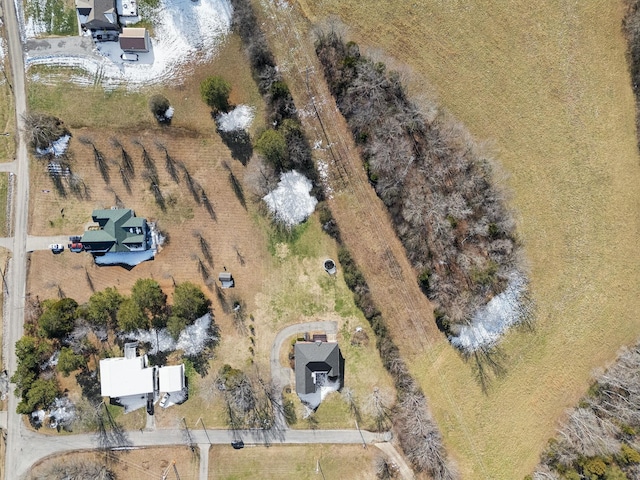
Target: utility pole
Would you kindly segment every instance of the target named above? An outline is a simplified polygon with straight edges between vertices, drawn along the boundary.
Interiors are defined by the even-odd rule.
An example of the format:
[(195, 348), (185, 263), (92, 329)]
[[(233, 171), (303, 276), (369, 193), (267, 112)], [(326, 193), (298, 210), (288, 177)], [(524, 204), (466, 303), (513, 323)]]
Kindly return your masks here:
[(173, 463), (173, 467), (175, 475), (177, 480), (180, 480), (180, 475), (179, 477), (178, 471), (176, 466), (176, 462), (174, 459)]
[(359, 432), (362, 439), (363, 447), (365, 450), (367, 447), (366, 442), (363, 435), (361, 430), (358, 424), (357, 420), (355, 420), (355, 424), (358, 431)]
[(211, 444), (211, 440), (210, 439), (204, 423), (202, 419), (202, 417), (200, 417), (199, 420), (202, 425), (206, 436), (210, 444)]

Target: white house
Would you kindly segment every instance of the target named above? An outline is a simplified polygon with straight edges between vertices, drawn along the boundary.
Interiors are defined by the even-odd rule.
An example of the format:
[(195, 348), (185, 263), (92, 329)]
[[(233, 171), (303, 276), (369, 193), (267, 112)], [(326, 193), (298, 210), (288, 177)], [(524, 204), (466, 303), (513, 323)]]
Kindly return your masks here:
[(136, 355), (136, 343), (126, 343), (125, 348), (125, 357), (107, 358), (100, 360), (100, 373), (101, 395), (110, 398), (112, 402), (124, 406), (127, 412), (143, 407), (146, 403), (148, 398), (155, 400), (160, 392), (182, 392), (186, 386), (184, 364), (163, 367), (149, 366), (147, 355), (141, 356)]

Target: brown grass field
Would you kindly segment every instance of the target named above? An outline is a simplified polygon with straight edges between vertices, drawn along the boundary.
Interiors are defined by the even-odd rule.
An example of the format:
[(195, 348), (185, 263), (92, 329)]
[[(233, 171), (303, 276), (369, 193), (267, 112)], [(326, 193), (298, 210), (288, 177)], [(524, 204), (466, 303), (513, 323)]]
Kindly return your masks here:
[(195, 480), (199, 479), (199, 458), (193, 454), (188, 447), (163, 447), (161, 448), (148, 448), (119, 452), (100, 453), (96, 452), (76, 452), (47, 458), (35, 466), (30, 472), (29, 479), (37, 479), (54, 464), (68, 462), (95, 462), (99, 464), (106, 464), (116, 475), (117, 479), (159, 479), (168, 468), (168, 478), (176, 478), (172, 464), (174, 460), (180, 479)]
[(640, 220), (638, 216), (640, 168), (634, 129), (634, 104), (625, 57), (626, 44), (621, 31), (623, 3), (598, 1), (575, 3), (509, 1), (449, 2), (378, 1), (355, 2), (298, 0), (297, 4), (313, 22), (322, 23), (334, 15), (347, 25), (347, 35), (374, 56), (405, 72), (411, 93), (418, 98), (433, 98), (463, 123), (497, 161), (505, 184), (513, 193), (512, 201), (529, 264), (532, 289), (538, 308), (535, 331), (510, 333), (503, 343), (506, 374), (493, 382), (486, 396), (475, 381), (473, 369), (440, 337), (433, 338), (428, 349), (419, 352), (403, 345), (426, 392), (450, 452), (458, 464), (462, 478), (519, 479), (531, 471), (565, 413), (586, 390), (594, 371), (612, 361), (621, 345), (634, 343), (640, 333), (638, 317), (640, 269), (638, 265)]
[[(209, 479), (214, 480), (270, 479), (285, 480), (298, 480), (324, 478), (337, 478), (355, 480), (374, 478), (373, 462), (378, 452), (376, 448), (371, 447), (365, 450), (361, 446), (347, 445), (297, 445), (283, 446), (275, 445), (268, 448), (260, 446), (256, 447), (246, 447), (242, 450), (229, 452), (229, 446), (213, 446), (210, 451), (209, 462)], [(317, 470), (319, 460), (321, 472)]]

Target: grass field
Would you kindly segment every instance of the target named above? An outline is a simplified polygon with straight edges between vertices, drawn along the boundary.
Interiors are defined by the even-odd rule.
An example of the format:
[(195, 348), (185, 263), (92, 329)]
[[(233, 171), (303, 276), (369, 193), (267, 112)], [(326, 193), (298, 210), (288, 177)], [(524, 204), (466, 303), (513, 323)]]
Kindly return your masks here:
[(180, 479), (195, 480), (199, 478), (199, 458), (192, 453), (188, 447), (164, 447), (160, 448), (148, 448), (117, 452), (100, 453), (96, 452), (75, 452), (46, 459), (33, 468), (28, 479), (37, 479), (55, 464), (62, 464), (76, 462), (94, 462), (100, 465), (105, 465), (116, 474), (116, 478), (139, 479), (150, 479), (161, 478), (167, 470), (169, 474), (168, 478), (175, 478), (174, 470), (172, 464), (174, 460)]
[(345, 2), (336, 0), (298, 1), (312, 21), (320, 22), (335, 14), (347, 25), (348, 36), (379, 58), (405, 73), (413, 96), (433, 98), (466, 125), (498, 161), (506, 179), (530, 267), (532, 288), (538, 309), (535, 333), (510, 333), (504, 343), (506, 375), (494, 381), (487, 396), (481, 393), (472, 368), (441, 338), (434, 338), (426, 352), (409, 352), (413, 371), (419, 376), (450, 451), (465, 478), (518, 479), (530, 472), (565, 412), (586, 391), (593, 370), (612, 361), (621, 345), (633, 343), (640, 333), (638, 317), (640, 274), (638, 264), (640, 219), (638, 215), (640, 170), (634, 128), (634, 104), (625, 57), (626, 44), (621, 32), (622, 2), (535, 3), (518, 0), (467, 2)]
[(268, 448), (260, 446), (256, 447), (246, 447), (242, 450), (229, 452), (229, 446), (213, 446), (210, 451), (209, 464), (209, 480), (239, 480), (256, 478), (286, 480), (299, 480), (325, 478), (329, 479), (336, 478), (355, 480), (374, 478), (373, 462), (377, 452), (376, 447), (365, 450), (360, 446), (346, 445), (316, 445), (300, 446), (296, 445), (284, 446), (275, 445)]
[[(9, 68), (8, 56), (5, 52), (5, 55), (0, 62), (0, 134), (5, 134), (0, 136), (0, 163), (14, 160), (15, 144), (15, 140), (14, 136), (16, 127), (16, 123), (13, 97), (8, 79), (11, 75)], [(4, 27), (2, 24), (0, 31), (4, 35)], [(3, 45), (6, 50), (6, 43)]]

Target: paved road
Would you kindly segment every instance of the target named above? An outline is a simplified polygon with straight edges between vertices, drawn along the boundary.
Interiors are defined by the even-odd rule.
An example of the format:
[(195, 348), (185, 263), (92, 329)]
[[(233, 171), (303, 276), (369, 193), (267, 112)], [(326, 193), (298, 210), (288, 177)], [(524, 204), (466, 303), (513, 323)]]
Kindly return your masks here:
[[(15, 342), (21, 337), (23, 330), (27, 264), (26, 259), (27, 228), (29, 196), (29, 164), (26, 141), (23, 134), (24, 126), (23, 118), (27, 111), (26, 100), (24, 58), (14, 0), (3, 0), (3, 17), (7, 39), (9, 59), (12, 74), (10, 86), (14, 96), (17, 128), (16, 133), (16, 157), (13, 171), (17, 177), (15, 186), (14, 209), (14, 229), (13, 254), (8, 267), (8, 294), (5, 299), (3, 321), (3, 348), (4, 366), (11, 376), (16, 368)], [(15, 474), (21, 445), (19, 438), (22, 428), (22, 423), (19, 415), (15, 413), (18, 401), (14, 393), (13, 383), (8, 396), (7, 441), (4, 476), (6, 480), (16, 478)]]
[[(358, 430), (284, 430), (275, 432), (267, 431), (242, 431), (235, 433), (229, 430), (209, 430), (189, 430), (194, 446), (214, 444), (230, 444), (234, 437), (242, 439), (246, 445), (255, 444), (362, 444), (364, 439), (367, 445), (386, 441), (388, 434), (381, 434), (362, 431), (362, 436)], [(51, 455), (77, 450), (96, 448), (96, 436), (89, 434), (45, 436), (25, 429), (21, 433), (21, 447), (17, 454), (13, 478), (21, 478), (36, 461)], [(127, 442), (120, 447), (137, 447), (185, 445), (185, 434), (183, 430), (176, 429), (166, 430), (159, 429), (154, 431), (133, 431), (127, 433)]]

